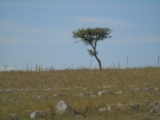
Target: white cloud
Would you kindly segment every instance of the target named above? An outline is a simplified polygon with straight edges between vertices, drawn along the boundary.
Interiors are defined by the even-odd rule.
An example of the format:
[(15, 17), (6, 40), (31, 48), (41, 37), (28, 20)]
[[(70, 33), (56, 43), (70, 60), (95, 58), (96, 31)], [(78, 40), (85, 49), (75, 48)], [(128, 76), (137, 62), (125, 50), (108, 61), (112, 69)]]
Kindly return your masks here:
[(132, 23), (121, 20), (110, 18), (102, 18), (88, 17), (76, 17), (78, 18), (74, 18), (78, 21), (87, 23), (100, 24), (109, 26), (118, 27), (136, 27), (138, 26), (134, 23)]
[(138, 36), (134, 38), (135, 37), (129, 38), (128, 37), (129, 41), (140, 42), (138, 41), (143, 42), (160, 42), (160, 35), (154, 35), (156, 36), (151, 35), (148, 35), (144, 36)]
[(105, 41), (106, 44), (110, 43), (113, 44), (125, 44), (123, 43), (127, 44), (142, 43), (155, 43), (159, 44), (160, 40), (160, 36), (159, 35), (155, 36), (150, 35), (146, 36), (130, 36), (116, 38), (118, 37), (115, 38), (114, 36), (111, 40)]
[(144, 30), (147, 29), (148, 26), (136, 24), (137, 23), (128, 22), (121, 20), (110, 18), (105, 18), (87, 17), (78, 17), (74, 19), (76, 20), (76, 21), (88, 24), (101, 25), (106, 26), (113, 29), (112, 33), (110, 34), (114, 37), (110, 39), (112, 40), (108, 40), (104, 42), (109, 43), (113, 43), (117, 44), (122, 43), (129, 43), (146, 42), (160, 42), (160, 35), (155, 35), (148, 33), (149, 32)]
[(49, 29), (37, 28), (30, 26), (23, 25), (15, 23), (9, 22), (0, 21), (0, 43), (12, 43), (10, 44), (16, 43), (14, 44), (22, 43), (26, 43), (30, 42), (39, 41), (60, 42), (64, 40), (71, 34), (69, 32), (65, 30)]
[(29, 34), (35, 33), (33, 34), (37, 33), (40, 34), (51, 35), (51, 33), (54, 33), (50, 30), (47, 30), (35, 28), (30, 26), (27, 26), (23, 25), (10, 22), (8, 22), (0, 21), (0, 26), (1, 26), (0, 30), (3, 31), (7, 32), (22, 33), (31, 33)]
[(68, 7), (64, 2), (58, 1), (60, 2), (50, 1), (46, 1), (42, 2), (44, 1), (36, 2), (38, 1), (34, 1), (30, 0), (32, 1), (15, 1), (5, 2), (1, 2), (0, 7), (3, 8), (1, 7), (10, 8), (28, 8), (26, 9), (30, 8), (28, 9), (33, 8), (41, 8), (39, 9), (44, 8), (42, 9), (47, 8), (61, 8)]

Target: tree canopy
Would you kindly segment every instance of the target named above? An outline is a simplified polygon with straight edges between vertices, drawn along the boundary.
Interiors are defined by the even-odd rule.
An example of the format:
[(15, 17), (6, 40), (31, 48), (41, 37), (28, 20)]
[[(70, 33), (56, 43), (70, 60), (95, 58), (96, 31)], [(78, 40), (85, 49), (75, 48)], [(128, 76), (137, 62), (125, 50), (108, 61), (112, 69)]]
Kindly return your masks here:
[(110, 34), (111, 32), (112, 31), (108, 28), (100, 28), (96, 27), (98, 28), (91, 28), (83, 29), (85, 28), (81, 29), (77, 30), (78, 31), (73, 31), (73, 37), (76, 38), (81, 38), (82, 42), (83, 42), (88, 45), (92, 44), (94, 42), (98, 41), (102, 41), (107, 38), (111, 38)]

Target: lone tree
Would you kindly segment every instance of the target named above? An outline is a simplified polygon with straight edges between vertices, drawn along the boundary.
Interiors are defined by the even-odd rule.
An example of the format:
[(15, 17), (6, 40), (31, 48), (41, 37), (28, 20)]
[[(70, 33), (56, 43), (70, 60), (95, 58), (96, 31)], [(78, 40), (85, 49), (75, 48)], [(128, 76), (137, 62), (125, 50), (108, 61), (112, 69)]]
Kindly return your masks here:
[(98, 55), (98, 53), (96, 49), (97, 45), (98, 40), (99, 41), (102, 41), (107, 38), (111, 38), (113, 36), (110, 36), (111, 30), (112, 29), (110, 29), (106, 27), (107, 28), (102, 28), (96, 27), (96, 28), (78, 29), (77, 31), (73, 31), (73, 37), (76, 38), (82, 38), (80, 39), (84, 44), (89, 45), (93, 48), (88, 50), (88, 51), (92, 58), (94, 56), (98, 62), (99, 66), (99, 69), (103, 68), (102, 67), (101, 62), (97, 55)]

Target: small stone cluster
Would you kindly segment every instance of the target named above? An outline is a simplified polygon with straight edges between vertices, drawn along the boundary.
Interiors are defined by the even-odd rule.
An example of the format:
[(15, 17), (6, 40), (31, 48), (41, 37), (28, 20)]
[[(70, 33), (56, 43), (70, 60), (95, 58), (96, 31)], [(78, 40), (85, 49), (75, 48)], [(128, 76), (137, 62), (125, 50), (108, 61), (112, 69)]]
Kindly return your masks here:
[[(110, 104), (106, 103), (106, 105), (98, 109), (97, 108), (97, 113), (103, 113), (107, 111), (111, 111), (115, 109), (117, 109), (124, 110), (129, 108), (130, 109), (137, 109), (141, 107), (146, 107), (150, 113), (159, 113), (160, 111), (160, 101), (150, 102), (152, 101), (148, 101), (144, 103), (123, 103), (119, 102), (116, 104)], [(55, 114), (60, 114), (71, 113), (75, 116), (79, 116), (83, 117), (83, 116), (76, 113), (74, 109), (63, 100), (59, 100), (61, 101), (57, 102), (56, 109), (55, 107), (56, 111)], [(74, 96), (82, 97), (86, 97), (97, 98), (102, 97), (107, 94), (111, 94), (110, 93), (117, 95), (120, 95), (126, 92), (127, 91), (117, 91), (113, 92), (106, 90), (103, 90), (99, 91), (97, 93), (87, 92), (80, 93)], [(71, 88), (58, 88), (56, 89), (50, 88), (46, 89), (10, 89), (0, 90), (0, 93), (6, 93), (15, 92), (32, 91), (45, 91), (62, 90), (67, 90)], [(34, 111), (28, 110), (28, 113), (31, 113), (30, 116), (31, 119), (37, 119), (45, 117), (45, 112), (41, 110), (38, 110)], [(144, 88), (143, 90), (144, 94), (146, 92), (152, 92), (157, 91), (160, 89), (158, 88), (154, 88), (150, 87), (152, 88)], [(114, 88), (118, 86), (111, 85), (107, 86), (99, 87), (102, 89)], [(34, 96), (38, 99), (44, 99), (48, 98), (47, 96), (43, 95), (37, 95), (39, 96)], [(140, 91), (140, 88), (136, 87), (129, 90), (131, 92), (136, 92)], [(14, 115), (15, 114), (10, 114), (10, 116), (13, 120), (16, 119), (18, 120), (19, 119), (18, 116)], [(66, 93), (62, 94), (54, 94), (54, 97), (64, 96), (65, 95), (69, 95)], [(85, 90), (88, 88), (84, 88)]]
[[(154, 102), (138, 103), (129, 103), (125, 104), (121, 103), (113, 104), (107, 104), (107, 105), (103, 107), (98, 109), (97, 112), (99, 113), (103, 113), (107, 111), (110, 111), (115, 109), (119, 109), (123, 110), (129, 108), (134, 109), (138, 109), (140, 107), (147, 107), (150, 111), (150, 113), (155, 113), (160, 112), (160, 101), (156, 101), (158, 102)], [(74, 113), (74, 109), (69, 106), (64, 100), (61, 100), (57, 103), (56, 108), (56, 114), (60, 114), (61, 116), (61, 114), (70, 113), (74, 114), (75, 117), (78, 116), (84, 117), (82, 115), (78, 114), (75, 112)], [(41, 118), (45, 116), (46, 115), (42, 112), (44, 111), (37, 110), (35, 111), (30, 114), (30, 118), (35, 119)]]

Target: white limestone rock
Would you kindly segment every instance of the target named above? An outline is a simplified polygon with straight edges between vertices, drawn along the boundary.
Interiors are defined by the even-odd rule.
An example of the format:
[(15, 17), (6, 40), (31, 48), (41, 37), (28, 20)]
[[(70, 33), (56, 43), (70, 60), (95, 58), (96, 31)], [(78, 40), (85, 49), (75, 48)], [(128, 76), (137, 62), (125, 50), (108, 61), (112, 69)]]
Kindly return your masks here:
[(160, 104), (156, 106), (155, 107), (155, 108), (151, 110), (151, 113), (156, 113), (160, 111)]
[(38, 95), (37, 97), (38, 99), (42, 99), (47, 98), (46, 96), (42, 95)]
[(114, 105), (111, 105), (107, 104), (107, 109), (109, 112)]
[(122, 94), (122, 91), (118, 91), (114, 93), (117, 94), (119, 95)]
[(119, 104), (118, 102), (117, 107), (120, 109), (125, 107), (124, 104), (120, 103)]
[(6, 91), (4, 90), (0, 90), (1, 93), (4, 93)]
[(127, 105), (131, 107), (132, 109), (136, 109), (140, 107), (142, 105), (139, 103), (128, 103)]
[(146, 92), (150, 92), (156, 90), (153, 88), (145, 88), (144, 91)]
[(140, 88), (134, 88), (130, 91), (135, 91), (136, 92), (140, 90)]
[(91, 95), (90, 97), (94, 98), (98, 97), (96, 95)]
[(81, 97), (86, 96), (90, 96), (94, 93), (90, 92), (83, 92), (85, 93), (81, 93), (76, 96), (79, 96)]
[(34, 111), (34, 112), (30, 114), (30, 118), (35, 119), (37, 119), (42, 118), (43, 114), (43, 112), (41, 111)]
[(12, 89), (6, 89), (5, 92), (14, 92), (14, 90)]
[(99, 91), (98, 94), (99, 97), (107, 93), (106, 91)]
[(56, 106), (56, 113), (61, 114), (65, 113), (69, 108), (68, 104), (64, 101), (62, 100), (58, 102)]
[(159, 90), (158, 86), (156, 89), (155, 87), (155, 91)]
[(97, 111), (100, 113), (104, 112), (108, 109), (105, 107), (101, 108)]
[(19, 120), (19, 116), (18, 116), (14, 114), (9, 114), (10, 118), (10, 120)]
[(113, 85), (109, 85), (107, 86), (103, 86), (103, 88), (108, 88), (106, 89), (111, 88), (115, 88), (117, 86)]
[(46, 91), (51, 91), (55, 89), (52, 88), (47, 88)]

